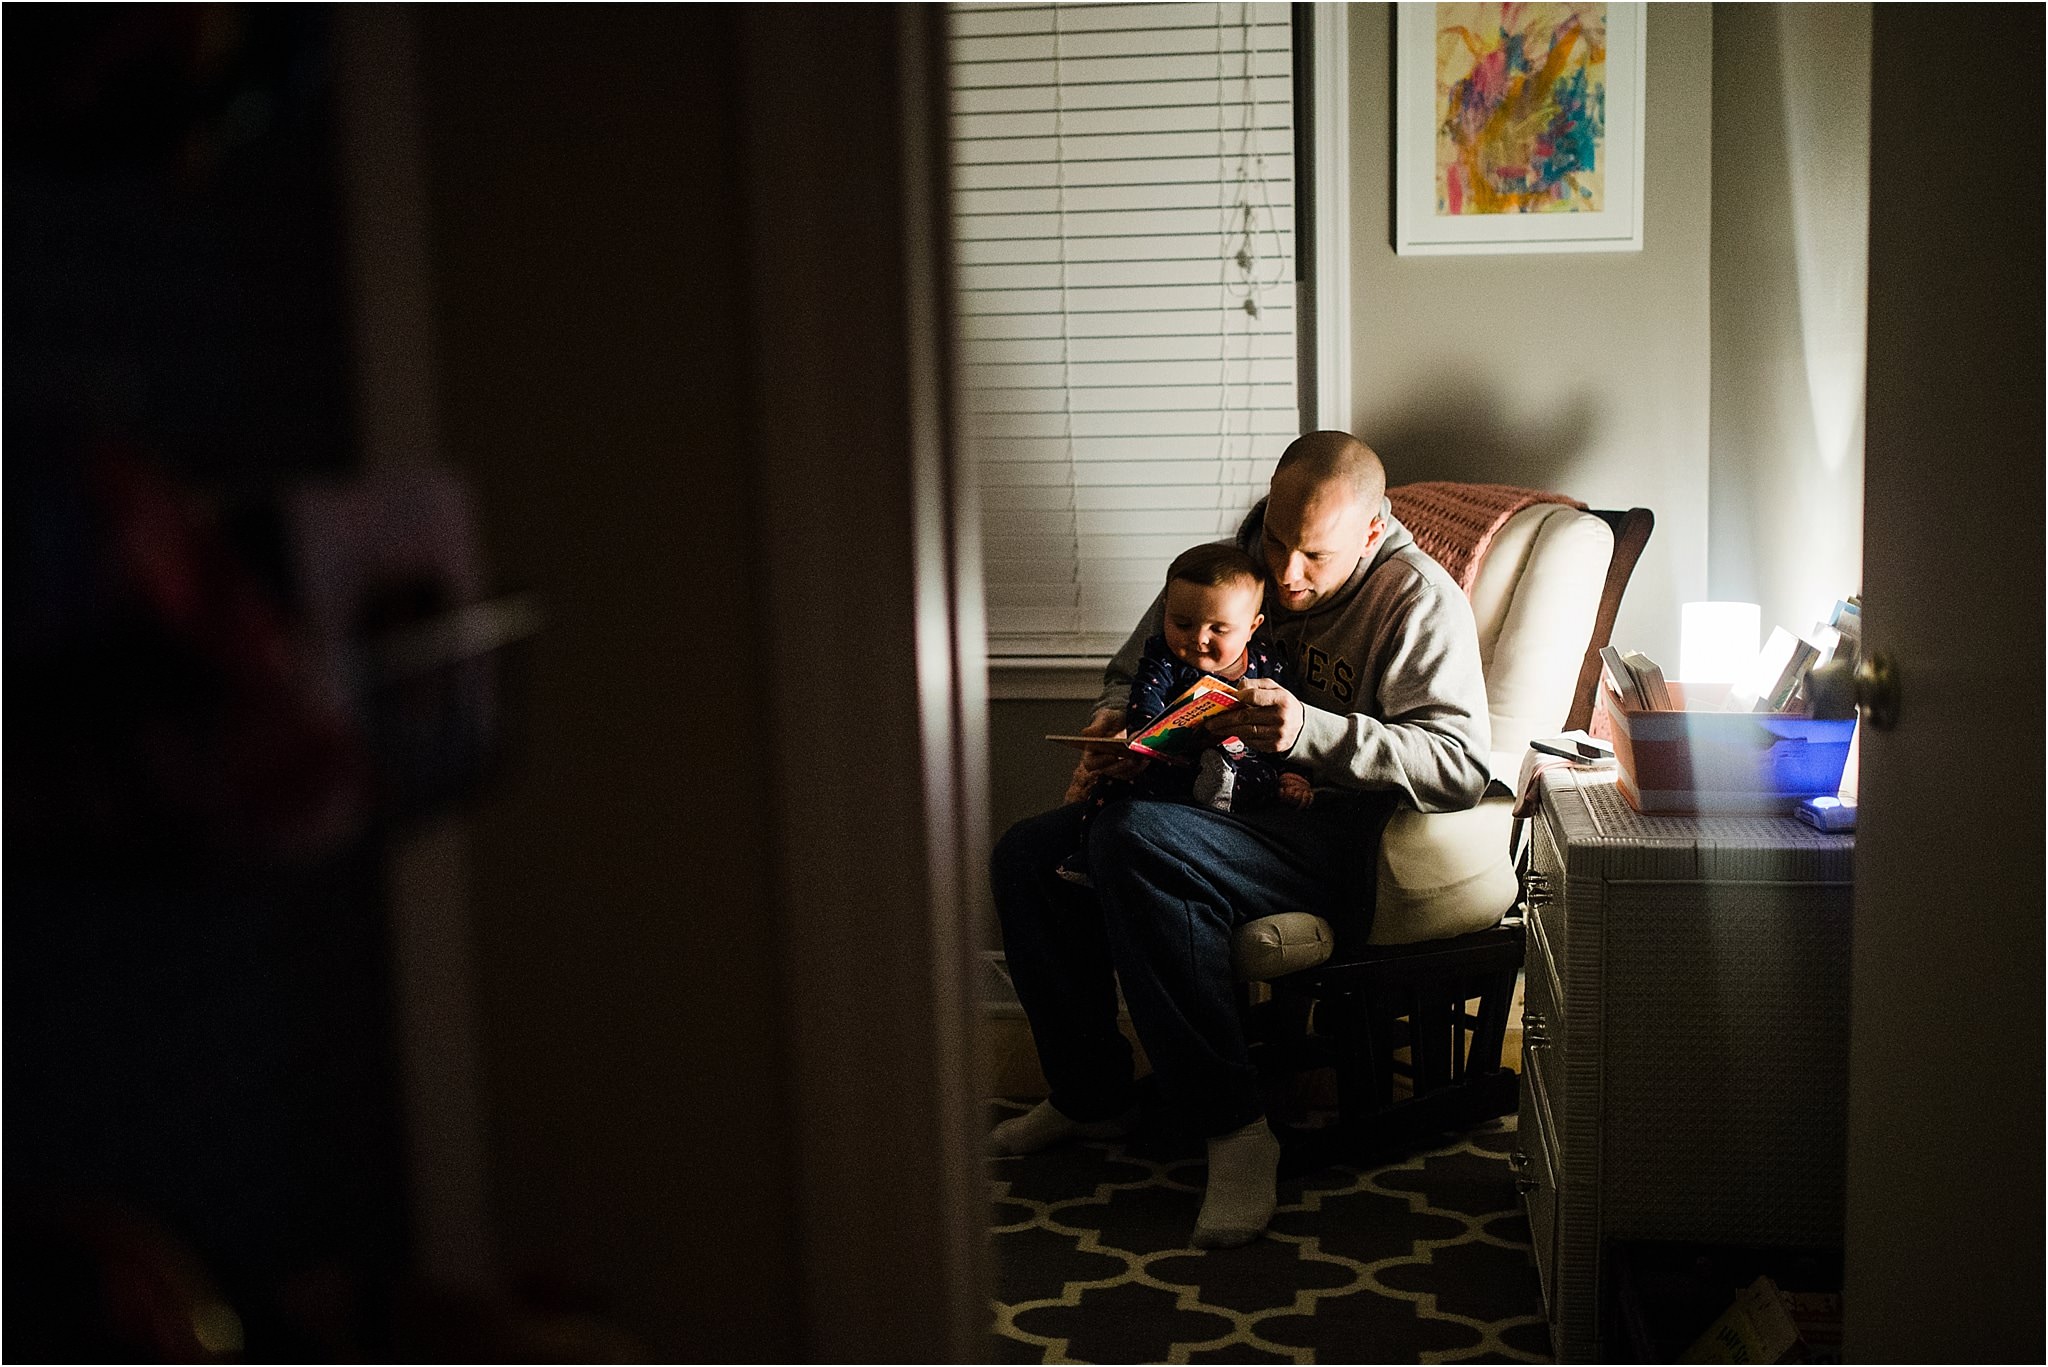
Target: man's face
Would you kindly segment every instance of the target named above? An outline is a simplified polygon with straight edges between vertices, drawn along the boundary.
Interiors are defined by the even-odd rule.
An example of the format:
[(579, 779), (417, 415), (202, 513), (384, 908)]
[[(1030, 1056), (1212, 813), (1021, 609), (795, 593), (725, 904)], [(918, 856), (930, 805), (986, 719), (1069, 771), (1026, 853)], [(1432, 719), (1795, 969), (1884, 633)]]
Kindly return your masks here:
[(1263, 549), (1277, 603), (1289, 612), (1302, 612), (1345, 583), (1385, 530), (1378, 506), (1367, 507), (1345, 480), (1316, 483), (1282, 477), (1273, 482), (1264, 522)]

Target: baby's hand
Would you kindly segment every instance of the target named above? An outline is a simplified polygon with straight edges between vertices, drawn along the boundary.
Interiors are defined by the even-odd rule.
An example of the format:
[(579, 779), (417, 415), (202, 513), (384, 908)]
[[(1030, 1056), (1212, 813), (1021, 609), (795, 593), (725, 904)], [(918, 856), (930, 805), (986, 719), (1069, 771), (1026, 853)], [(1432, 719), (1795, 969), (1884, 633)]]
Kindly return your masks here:
[(1311, 805), (1314, 796), (1312, 786), (1305, 776), (1296, 772), (1284, 771), (1280, 776), (1278, 782), (1277, 797), (1283, 802), (1298, 809), (1306, 809)]
[[(1131, 778), (1146, 767), (1146, 757), (1128, 751), (1106, 747), (1090, 747), (1083, 752), (1071, 777), (1063, 802), (1068, 804), (1084, 800), (1099, 780)], [(1082, 731), (1083, 735), (1120, 737), (1126, 735), (1122, 712), (1116, 708), (1096, 711)]]

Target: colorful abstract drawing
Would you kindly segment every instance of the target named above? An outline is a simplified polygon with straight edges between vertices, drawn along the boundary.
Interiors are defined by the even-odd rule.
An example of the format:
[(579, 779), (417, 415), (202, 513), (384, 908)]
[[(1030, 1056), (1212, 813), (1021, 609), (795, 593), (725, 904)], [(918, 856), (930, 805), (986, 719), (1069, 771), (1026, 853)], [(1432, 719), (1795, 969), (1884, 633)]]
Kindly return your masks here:
[(1603, 209), (1608, 5), (1561, 3), (1445, 3), (1436, 5), (1436, 214), (1453, 216), (1598, 212)]

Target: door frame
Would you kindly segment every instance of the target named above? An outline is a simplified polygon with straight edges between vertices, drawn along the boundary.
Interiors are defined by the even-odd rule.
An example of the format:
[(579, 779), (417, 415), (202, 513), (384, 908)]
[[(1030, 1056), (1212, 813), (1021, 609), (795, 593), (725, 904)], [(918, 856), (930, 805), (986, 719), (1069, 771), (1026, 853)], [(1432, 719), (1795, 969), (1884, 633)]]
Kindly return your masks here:
[(954, 387), (943, 7), (750, 6), (743, 22), (743, 177), (749, 184), (759, 498), (771, 726), (778, 904), (788, 1037), (786, 1083), (796, 1142), (800, 1341), (810, 1360), (975, 1361), (986, 1354), (988, 1283), (972, 975), (985, 905), (986, 691), (976, 509), (961, 446)]

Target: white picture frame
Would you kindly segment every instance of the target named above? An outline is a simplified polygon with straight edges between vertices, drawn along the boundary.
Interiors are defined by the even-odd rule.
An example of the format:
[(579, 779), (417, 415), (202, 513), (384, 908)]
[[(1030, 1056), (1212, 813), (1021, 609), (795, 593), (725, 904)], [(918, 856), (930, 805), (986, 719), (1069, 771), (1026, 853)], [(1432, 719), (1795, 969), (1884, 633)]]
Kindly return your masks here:
[(1395, 251), (1402, 255), (1423, 255), (1640, 251), (1643, 244), (1644, 99), (1647, 5), (1639, 2), (1585, 6), (1527, 4), (1514, 7), (1525, 17), (1574, 8), (1605, 11), (1603, 124), (1594, 132), (1596, 162), (1602, 178), (1597, 207), (1546, 211), (1453, 212), (1443, 209), (1438, 137), (1447, 107), (1438, 87), (1439, 10), (1452, 19), (1474, 10), (1499, 11), (1500, 5), (1441, 5), (1408, 0), (1396, 6)]

